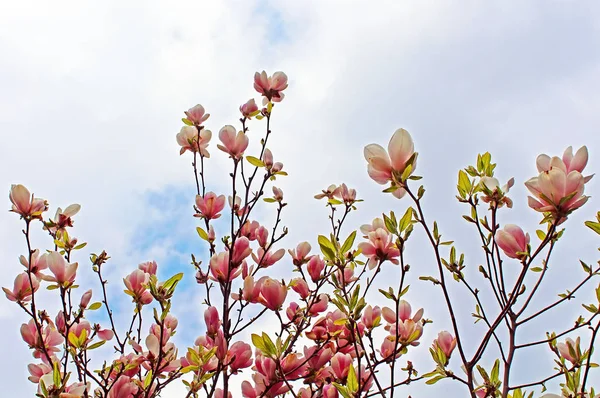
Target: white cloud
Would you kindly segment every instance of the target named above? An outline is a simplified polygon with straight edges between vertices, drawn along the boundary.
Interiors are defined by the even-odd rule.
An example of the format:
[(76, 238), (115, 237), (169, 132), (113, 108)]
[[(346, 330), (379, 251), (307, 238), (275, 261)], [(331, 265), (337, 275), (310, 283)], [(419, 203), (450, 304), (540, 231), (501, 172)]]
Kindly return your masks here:
[[(348, 181), (366, 201), (351, 222), (356, 226), (392, 208), (403, 210), (407, 204), (384, 197), (366, 175), (361, 150), (369, 142), (386, 143), (395, 128), (406, 127), (413, 133), (420, 156), (418, 172), (426, 177), (428, 218), (439, 220), (443, 232), (468, 253), (473, 253), (472, 232), (458, 223), (460, 207), (452, 204), (456, 170), (474, 160), (476, 153), (490, 150), (499, 163), (498, 171), (501, 181), (516, 176), (514, 212), (502, 212), (507, 221), (526, 222), (532, 233), (538, 216), (526, 210), (522, 182), (534, 172), (534, 158), (539, 150), (557, 154), (569, 145), (588, 145), (591, 154), (589, 170), (597, 170), (599, 109), (598, 6), (591, 5), (493, 3), (407, 2), (312, 1), (275, 3), (255, 2), (118, 2), (86, 3), (65, 1), (35, 5), (12, 3), (0, 16), (0, 49), (4, 57), (0, 69), (0, 126), (4, 143), (0, 148), (0, 186), (20, 181), (56, 206), (79, 202), (84, 208), (76, 220), (76, 231), (91, 252), (106, 248), (115, 263), (113, 291), (117, 292), (119, 277), (139, 262), (157, 255), (160, 260), (182, 255), (177, 244), (183, 239), (198, 239), (187, 229), (194, 221), (176, 222), (174, 235), (139, 250), (137, 240), (156, 223), (165, 226), (164, 204), (149, 204), (148, 192), (189, 192), (189, 198), (178, 198), (167, 210), (192, 201), (193, 193), (189, 157), (178, 158), (175, 140), (183, 110), (201, 101), (212, 115), (208, 124), (215, 134), (223, 124), (236, 122), (238, 105), (254, 95), (251, 78), (255, 70), (285, 70), (291, 78), (286, 100), (276, 107), (270, 146), (276, 158), (282, 160), (291, 176), (280, 182), (289, 203), (283, 221), (291, 230), (286, 246), (327, 230), (326, 212), (311, 196), (332, 182)], [(0, 353), (14, 360), (1, 370), (4, 380), (24, 380), (29, 356), (14, 330), (25, 318), (5, 301), (0, 303), (0, 316), (13, 330), (1, 334), (7, 341)], [(595, 197), (571, 221), (555, 268), (577, 267), (569, 256), (574, 249), (593, 263), (597, 242), (580, 224), (599, 208)], [(15, 215), (5, 213), (0, 220), (1, 256), (6, 271), (0, 275), (0, 285), (9, 286), (20, 266), (16, 260), (24, 249)], [(436, 329), (449, 326), (428, 296), (439, 293), (415, 281), (411, 297), (437, 321), (423, 340), (428, 342)], [(417, 235), (407, 254), (414, 269), (429, 268), (431, 257), (422, 257), (424, 239)], [(226, 162), (212, 143), (209, 182), (217, 192), (222, 188), (216, 176)], [(32, 390), (23, 381), (12, 393), (23, 397)], [(592, 197), (598, 191), (593, 180), (589, 187)], [(470, 309), (461, 320), (468, 325)], [(559, 289), (556, 282), (547, 289)]]

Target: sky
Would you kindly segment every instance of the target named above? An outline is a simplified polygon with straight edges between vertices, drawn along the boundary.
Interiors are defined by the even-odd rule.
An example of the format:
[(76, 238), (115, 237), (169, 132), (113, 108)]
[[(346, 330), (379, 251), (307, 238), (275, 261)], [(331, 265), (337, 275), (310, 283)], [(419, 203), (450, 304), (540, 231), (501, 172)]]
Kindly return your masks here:
[[(349, 221), (346, 233), (392, 209), (401, 214), (409, 204), (381, 193), (380, 187), (368, 178), (361, 149), (372, 141), (384, 145), (400, 126), (411, 132), (419, 155), (418, 171), (427, 190), (424, 204), (429, 220), (437, 220), (444, 236), (456, 241), (478, 283), (476, 269), (481, 257), (473, 230), (460, 217), (466, 211), (454, 200), (457, 170), (473, 163), (478, 153), (490, 151), (498, 164), (497, 175), (502, 183), (514, 176), (514, 209), (501, 211), (500, 223), (518, 223), (534, 237), (540, 217), (527, 207), (524, 181), (536, 174), (535, 159), (540, 152), (558, 156), (568, 146), (588, 145), (590, 174), (600, 169), (598, 130), (600, 118), (600, 4), (595, 2), (535, 1), (524, 2), (476, 1), (320, 1), (284, 2), (266, 1), (88, 2), (60, 1), (46, 3), (3, 2), (0, 14), (0, 185), (8, 193), (11, 184), (20, 182), (51, 203), (50, 216), (57, 208), (80, 202), (82, 209), (75, 219), (75, 236), (89, 244), (78, 257), (82, 279), (93, 285), (87, 254), (106, 249), (112, 258), (107, 271), (120, 322), (124, 321), (130, 304), (120, 298), (121, 278), (145, 260), (157, 260), (161, 277), (186, 271), (174, 306), (183, 326), (178, 338), (185, 345), (202, 333), (202, 291), (195, 285), (189, 254), (207, 255), (194, 230), (198, 221), (191, 216), (195, 188), (189, 157), (180, 157), (175, 139), (184, 111), (200, 102), (211, 115), (206, 126), (214, 132), (208, 175), (209, 190), (226, 193), (223, 171), (228, 159), (215, 148), (216, 133), (223, 125), (237, 123), (239, 105), (258, 94), (251, 88), (254, 71), (285, 71), (290, 78), (285, 100), (276, 106), (270, 148), (290, 175), (278, 182), (289, 204), (283, 218), (291, 233), (282, 243), (287, 249), (306, 239), (316, 247), (316, 234), (328, 233), (327, 212), (312, 196), (331, 183), (347, 182), (364, 201)], [(598, 182), (594, 178), (585, 190), (593, 198), (565, 224), (567, 231), (552, 260), (552, 272), (539, 303), (546, 302), (581, 276), (578, 259), (595, 264), (599, 239), (582, 225), (600, 209)], [(417, 278), (433, 271), (433, 256), (420, 231), (405, 253), (412, 268), (409, 301), (433, 320), (413, 360), (429, 365), (427, 347), (440, 329), (450, 328), (441, 305), (442, 294)], [(30, 354), (17, 329), (27, 319), (15, 304), (0, 299), (0, 357), (11, 359), (0, 363), (0, 380), (16, 396), (31, 396), (34, 386), (26, 380)], [(0, 286), (10, 286), (21, 267), (17, 258), (26, 251), (18, 216), (0, 212)], [(546, 349), (520, 359), (515, 378), (550, 375), (553, 367)], [(522, 338), (543, 338), (543, 332), (572, 324), (579, 307), (575, 304), (540, 322)], [(469, 319), (474, 304), (454, 285), (452, 295), (462, 311), (459, 320), (473, 337), (483, 330)], [(442, 381), (425, 394), (418, 384), (399, 391), (400, 397), (458, 391), (452, 382)], [(289, 275), (290, 263), (287, 259), (273, 269), (277, 275)], [(34, 234), (34, 246), (49, 247), (45, 235)], [(56, 305), (49, 294), (43, 296), (51, 310)], [(181, 397), (181, 386), (166, 397)], [(265, 207), (265, 221), (272, 218)]]

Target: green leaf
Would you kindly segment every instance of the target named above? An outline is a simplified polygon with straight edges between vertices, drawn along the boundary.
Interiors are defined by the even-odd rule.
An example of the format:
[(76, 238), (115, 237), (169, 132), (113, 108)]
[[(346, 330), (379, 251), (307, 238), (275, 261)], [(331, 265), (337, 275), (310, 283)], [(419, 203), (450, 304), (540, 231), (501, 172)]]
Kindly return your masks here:
[(93, 344), (86, 348), (89, 350), (92, 350), (98, 348), (106, 343), (106, 342), (104, 339)]
[(435, 377), (431, 379), (430, 379), (427, 381), (426, 382), (427, 385), (432, 385), (445, 378), (445, 376), (441, 375), (439, 375)]
[(254, 346), (262, 352), (266, 354), (267, 352), (267, 350), (264, 342), (262, 337), (256, 334), (252, 334), (251, 337), (252, 342)]
[(598, 234), (600, 234), (600, 222), (586, 221), (585, 224), (588, 227)]
[(492, 383), (493, 382), (498, 381), (499, 373), (499, 371), (500, 363), (498, 359), (495, 362), (490, 375)]
[(265, 167), (265, 164), (258, 158), (251, 156), (246, 156), (246, 160), (252, 165), (256, 167)]
[(53, 363), (53, 381), (54, 387), (58, 389), (59, 388), (61, 387), (61, 378), (59, 366), (59, 362), (58, 361)]
[(77, 337), (73, 332), (69, 332), (68, 336), (68, 340), (73, 346), (78, 348), (79, 346), (79, 342)]
[(400, 219), (399, 226), (399, 231), (401, 232), (405, 230), (411, 223), (413, 215), (413, 208), (409, 207), (406, 211), (402, 218)]
[(540, 267), (532, 267), (530, 270), (533, 272), (541, 272), (543, 269)]
[(460, 194), (463, 198), (467, 196), (467, 194), (471, 192), (472, 186), (472, 184), (469, 178), (466, 173), (462, 170), (460, 170), (458, 176), (458, 190)]
[(342, 253), (346, 253), (347, 252), (352, 248), (354, 241), (356, 237), (357, 232), (355, 231), (353, 231), (347, 238), (344, 242), (340, 250), (341, 250)]
[(196, 230), (201, 239), (208, 241), (209, 238), (207, 232), (203, 229), (201, 227), (197, 227)]
[(184, 274), (182, 273), (178, 273), (170, 278), (166, 281), (164, 282), (163, 287), (168, 290), (169, 289), (174, 288), (177, 284), (183, 277)]
[(266, 354), (269, 355), (273, 356), (277, 356), (277, 349), (275, 345), (271, 339), (267, 334), (263, 332), (262, 335), (263, 341), (267, 350)]
[(335, 259), (336, 253), (335, 247), (333, 245), (329, 240), (329, 239), (322, 235), (318, 235), (318, 242), (320, 246), (322, 252), (327, 258), (331, 260)]
[(102, 303), (100, 302), (96, 302), (89, 305), (88, 310), (96, 310), (102, 307)]
[(536, 230), (536, 234), (538, 238), (542, 241), (546, 238), (546, 233), (541, 230)]
[(190, 120), (186, 118), (183, 118), (181, 119), (183, 123), (189, 126), (193, 126), (194, 125)]
[(277, 202), (277, 200), (273, 198), (267, 198), (269, 197), (263, 199), (263, 200), (268, 203), (273, 203)]
[(74, 250), (79, 250), (83, 248), (87, 245), (87, 242), (84, 242), (74, 247)]
[(147, 389), (150, 385), (153, 378), (152, 377), (152, 371), (150, 368), (147, 373), (145, 377), (143, 387), (144, 385), (144, 389)]
[(353, 364), (351, 363), (349, 367), (347, 381), (346, 385), (349, 391), (353, 394), (357, 392), (359, 387), (357, 378), (355, 370)]

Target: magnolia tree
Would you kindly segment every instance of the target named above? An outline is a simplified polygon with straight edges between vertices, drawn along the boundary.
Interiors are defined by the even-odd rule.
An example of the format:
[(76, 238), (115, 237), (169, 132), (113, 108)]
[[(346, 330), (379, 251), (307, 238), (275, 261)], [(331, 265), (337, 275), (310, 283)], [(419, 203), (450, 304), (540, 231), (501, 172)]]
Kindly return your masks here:
[[(386, 149), (375, 143), (363, 148), (369, 176), (397, 199), (402, 211), (385, 213), (357, 231), (346, 226), (359, 202), (356, 191), (343, 184), (329, 186), (314, 197), (325, 202), (330, 232), (317, 237), (317, 251), (306, 241), (286, 251), (280, 243), (289, 231), (281, 225), (286, 206), (283, 191), (272, 184), (287, 174), (268, 148), (275, 105), (283, 100), (288, 78), (282, 71), (269, 76), (264, 71), (254, 76), (254, 88), (263, 97), (261, 107), (252, 99), (240, 106), (240, 128), (228, 124), (219, 130), (217, 152), (230, 158), (229, 191), (214, 193), (205, 181), (212, 132), (204, 126), (209, 116), (200, 104), (188, 110), (176, 139), (182, 155), (191, 156), (196, 193), (194, 209), (198, 233), (206, 245), (201, 258), (191, 255), (197, 283), (202, 290), (205, 331), (186, 347), (176, 347), (172, 339), (179, 325), (171, 310), (173, 296), (183, 273), (159, 281), (156, 262), (144, 262), (123, 279), (125, 293), (133, 302), (129, 326), (122, 328), (109, 303), (105, 268), (110, 266), (108, 253), (92, 254), (88, 265), (98, 278), (95, 293), (78, 286), (78, 251), (84, 247), (71, 233), (79, 204), (57, 209), (54, 219), (46, 216), (48, 201), (33, 196), (22, 184), (10, 188), (11, 211), (21, 218), (26, 249), (20, 260), (25, 270), (16, 277), (13, 289), (4, 288), (7, 297), (31, 318), (20, 327), (22, 338), (32, 351), (29, 380), (37, 385), (37, 397), (151, 398), (159, 396), (172, 383), (185, 383), (185, 397), (351, 397), (398, 396), (406, 384), (420, 382), (429, 385), (444, 379), (464, 385), (464, 396), (522, 398), (545, 392), (545, 382), (561, 378), (561, 397), (593, 397), (594, 348), (600, 326), (598, 302), (585, 303), (571, 328), (557, 332), (539, 330), (539, 340), (525, 341), (519, 334), (525, 325), (571, 303), (575, 293), (587, 288), (600, 302), (600, 287), (591, 286), (592, 279), (600, 273), (600, 267), (582, 262), (581, 282), (550, 302), (535, 308), (533, 299), (541, 291), (554, 247), (560, 239), (569, 215), (588, 201), (583, 190), (592, 177), (582, 175), (588, 156), (585, 146), (574, 153), (569, 146), (561, 158), (541, 155), (536, 159), (539, 174), (524, 183), (531, 193), (528, 205), (543, 218), (533, 240), (520, 226), (501, 223), (500, 212), (513, 207), (509, 192), (514, 180), (500, 187), (489, 152), (478, 156), (476, 164), (458, 172), (457, 198), (466, 208), (465, 220), (472, 225), (486, 261), (477, 272), (465, 273), (465, 256), (441, 238), (437, 223), (428, 221), (422, 206), (425, 188), (417, 182), (417, 156), (411, 136), (404, 128), (395, 131)], [(424, 309), (414, 310), (408, 302), (411, 270), (403, 253), (414, 231), (425, 235), (436, 258), (436, 267), (418, 278), (435, 285), (447, 309), (452, 330), (439, 332), (433, 341), (422, 342), (423, 328), (432, 322), (424, 317)], [(555, 357), (555, 373), (517, 386), (512, 376), (516, 353), (543, 344)], [(448, 281), (456, 281), (473, 297), (472, 309), (457, 305), (451, 298)], [(39, 288), (46, 288), (59, 299), (60, 309), (54, 314), (40, 307)], [(480, 338), (472, 338), (473, 323), (459, 324), (459, 312), (473, 310), (474, 321), (486, 326)], [(405, 355), (413, 350), (432, 357), (428, 369), (416, 369)], [(257, 208), (273, 212), (274, 222), (269, 226), (252, 218)], [(47, 231), (49, 248), (31, 240), (33, 227)], [(281, 267), (293, 276), (281, 280), (272, 278), (272, 267)], [(248, 128), (254, 119), (265, 125), (262, 135)], [(260, 142), (256, 152), (247, 153), (250, 137)], [(597, 220), (585, 224), (600, 234), (600, 211)], [(104, 310), (106, 317), (89, 317), (93, 310)], [(397, 277), (382, 280), (382, 270)], [(272, 319), (274, 327), (264, 328), (266, 318)]]

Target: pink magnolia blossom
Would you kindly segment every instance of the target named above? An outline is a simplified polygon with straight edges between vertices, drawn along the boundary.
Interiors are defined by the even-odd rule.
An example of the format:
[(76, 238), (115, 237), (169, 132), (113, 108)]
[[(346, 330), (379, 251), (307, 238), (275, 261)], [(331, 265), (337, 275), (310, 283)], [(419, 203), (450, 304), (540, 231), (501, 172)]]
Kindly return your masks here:
[(346, 205), (351, 205), (356, 202), (356, 190), (354, 189), (349, 189), (345, 183), (344, 183), (342, 184), (341, 184), (337, 192), (339, 196)]
[[(73, 222), (72, 217), (76, 215), (80, 211), (81, 207), (79, 204), (72, 204), (67, 207), (64, 211), (59, 207), (56, 212), (54, 219), (51, 219), (44, 223), (44, 229), (49, 231), (54, 234), (58, 237), (69, 227), (73, 227)], [(76, 244), (76, 238), (75, 241)]]
[(288, 79), (285, 73), (279, 71), (274, 73), (270, 78), (265, 71), (260, 72), (262, 73), (256, 72), (254, 78), (254, 87), (258, 93), (262, 94), (264, 97), (263, 104), (269, 101), (280, 102), (284, 97), (282, 91), (286, 89), (288, 85), (287, 82)]
[(241, 264), (243, 260), (249, 256), (252, 252), (252, 249), (250, 247), (249, 239), (245, 237), (241, 237), (235, 240), (231, 257), (231, 262), (233, 266), (237, 266)]
[(269, 242), (268, 241), (269, 232), (267, 228), (263, 226), (260, 226), (256, 231), (256, 238), (261, 248), (266, 248)]
[(309, 308), (309, 314), (312, 316), (316, 316), (323, 312), (327, 310), (329, 302), (329, 297), (328, 295), (323, 293), (318, 296), (318, 301), (312, 303)]
[(34, 349), (33, 357), (43, 359), (45, 363), (47, 359), (43, 351), (45, 350), (51, 355), (56, 352), (60, 352), (60, 349), (56, 347), (64, 342), (63, 338), (59, 332), (53, 327), (49, 325), (42, 328), (42, 333), (41, 340), (35, 323), (32, 318), (27, 324), (22, 324), (20, 330), (23, 340), (28, 344), (30, 348)]
[(296, 302), (291, 302), (286, 310), (286, 315), (290, 321), (294, 322), (295, 323), (300, 321), (301, 320), (302, 312), (301, 308), (299, 306)]
[(41, 218), (42, 213), (47, 210), (47, 202), (43, 199), (33, 197), (33, 196), (26, 187), (20, 184), (12, 184), (9, 194), (9, 198), (12, 204), (11, 211), (16, 213), (25, 218)]
[(321, 277), (322, 272), (325, 267), (325, 262), (318, 256), (312, 256), (308, 262), (307, 266), (307, 270), (313, 282), (317, 282)]
[(241, 105), (239, 109), (243, 117), (248, 118), (255, 116), (259, 113), (258, 107), (254, 99), (250, 99), (245, 103)]
[(433, 345), (435, 347), (439, 347), (448, 360), (450, 358), (452, 353), (456, 346), (457, 342), (456, 338), (452, 336), (448, 331), (442, 331), (438, 333), (438, 338), (434, 340)]
[(252, 365), (252, 348), (250, 345), (240, 341), (238, 341), (231, 346), (228, 352), (227, 357), (227, 363), (230, 363), (230, 367), (233, 372), (235, 372), (240, 369), (246, 368)]
[(109, 393), (108, 392), (107, 398), (134, 398), (137, 393), (139, 389), (137, 384), (133, 382), (131, 378), (127, 376), (121, 375), (114, 383)]
[(47, 364), (43, 363), (39, 363), (41, 364), (29, 364), (28, 366), (28, 370), (30, 374), (28, 378), (31, 382), (36, 383), (38, 383), (41, 377), (53, 371), (52, 367)]
[(149, 274), (148, 274), (140, 269), (136, 269), (123, 280), (125, 285), (127, 289), (126, 292), (132, 296), (134, 302), (144, 305), (149, 304), (153, 298), (151, 294), (147, 289), (147, 287), (149, 280)]
[(156, 275), (157, 269), (157, 263), (154, 261), (147, 261), (149, 262), (145, 262), (138, 265), (138, 269), (139, 269), (150, 275)]
[(213, 192), (208, 192), (204, 196), (197, 195), (195, 200), (196, 206), (200, 214), (194, 216), (202, 217), (208, 220), (217, 219), (221, 216), (220, 212), (224, 209), (226, 200), (225, 195), (218, 196)]
[(562, 357), (570, 362), (574, 365), (578, 364), (581, 360), (582, 355), (580, 345), (580, 336), (575, 341), (570, 338), (566, 338), (565, 342), (557, 343), (556, 346), (561, 356)]
[[(402, 198), (405, 194), (405, 190), (398, 185), (400, 177), (408, 165), (408, 162), (414, 154), (414, 143), (409, 133), (403, 129), (398, 129), (393, 135), (389, 142), (387, 153), (384, 148), (377, 144), (373, 144), (367, 145), (364, 149), (364, 156), (368, 163), (367, 171), (369, 175), (373, 180), (382, 185), (391, 182), (398, 188), (392, 194), (398, 198)], [(417, 162), (413, 161), (412, 167), (415, 168)]]
[(496, 232), (495, 237), (496, 242), (508, 257), (521, 260), (527, 257), (528, 247), (530, 240), (529, 234), (525, 234), (521, 228), (513, 224), (506, 224), (504, 228)]
[(2, 288), (5, 293), (7, 298), (11, 301), (16, 302), (27, 302), (31, 300), (32, 294), (38, 290), (39, 286), (39, 282), (36, 276), (32, 274), (31, 277), (31, 282), (28, 275), (29, 274), (25, 273), (18, 274), (14, 282), (14, 286), (12, 291), (4, 287)]
[(202, 105), (198, 104), (185, 112), (187, 119), (196, 126), (199, 126), (205, 121), (209, 118), (210, 114), (205, 113), (205, 109)]
[(219, 149), (229, 154), (232, 158), (236, 159), (240, 159), (243, 155), (244, 151), (247, 149), (249, 142), (247, 135), (242, 131), (236, 132), (235, 128), (231, 125), (227, 125), (220, 129), (219, 138), (223, 145), (219, 144), (217, 146)]
[(19, 258), (20, 262), (24, 267), (32, 272), (36, 276), (40, 279), (48, 278), (40, 272), (48, 268), (47, 260), (46, 262), (47, 257), (43, 255), (40, 256), (40, 249), (35, 249), (31, 255), (31, 265), (28, 259), (22, 255)]
[(273, 265), (281, 259), (285, 254), (285, 249), (280, 249), (274, 252), (269, 251), (265, 252), (264, 248), (258, 248), (256, 256), (253, 252), (252, 256), (257, 265), (262, 268), (266, 268)]
[[(216, 388), (215, 390), (214, 397), (217, 398), (225, 398), (225, 394), (223, 390), (220, 388)], [(227, 397), (227, 398), (231, 398), (233, 397), (231, 392), (229, 391), (228, 390)]]
[(282, 202), (283, 200), (283, 191), (279, 188), (274, 186), (272, 187), (273, 195), (274, 195), (273, 198), (274, 199), (278, 202)]
[(337, 352), (331, 360), (331, 366), (333, 373), (338, 380), (342, 380), (346, 378), (348, 374), (349, 368), (353, 361), (352, 356), (348, 354), (344, 354)]
[(546, 155), (540, 155), (537, 160), (537, 167), (540, 172), (539, 176), (530, 179), (525, 184), (533, 196), (528, 197), (529, 206), (535, 210), (544, 213), (550, 213), (560, 223), (564, 222), (569, 214), (587, 202), (588, 197), (583, 195), (585, 183), (589, 181), (593, 176), (584, 177), (581, 173), (587, 162), (587, 149), (581, 149), (573, 158), (572, 151), (568, 147), (563, 157), (567, 162), (557, 157), (550, 158)]
[(397, 257), (399, 257), (400, 253), (398, 249), (392, 241), (393, 236), (383, 228), (378, 228), (377, 230), (369, 233), (368, 236), (369, 241), (359, 243), (358, 248), (361, 250), (362, 254), (369, 258), (368, 263), (370, 269), (375, 268), (379, 263), (387, 260), (395, 264), (399, 264)]
[(334, 385), (330, 384), (327, 384), (323, 386), (322, 393), (322, 397), (325, 398), (338, 398), (339, 394), (337, 389)]
[(241, 236), (245, 236), (249, 241), (253, 241), (257, 239), (256, 235), (257, 231), (260, 227), (260, 224), (256, 221), (251, 221), (247, 220), (241, 228), (240, 233)]
[(330, 184), (327, 189), (323, 190), (322, 191), (322, 192), (314, 196), (314, 198), (319, 200), (320, 199), (324, 198), (333, 199), (334, 197), (339, 195), (339, 193), (340, 187), (339, 187), (334, 184)]
[(485, 195), (482, 196), (482, 200), (486, 203), (491, 203), (499, 208), (506, 204), (507, 208), (512, 208), (513, 203), (511, 199), (506, 195), (514, 184), (514, 178), (511, 178), (507, 183), (507, 184), (501, 187), (499, 182), (495, 177), (481, 177), (480, 183)]
[(108, 329), (100, 329), (97, 331), (97, 335), (101, 340), (106, 341), (108, 341), (112, 339), (114, 337), (114, 333), (112, 330)]
[(310, 258), (307, 257), (311, 249), (311, 245), (307, 242), (303, 242), (298, 245), (296, 249), (289, 249), (288, 251), (291, 256), (293, 260), (293, 265), (300, 266), (308, 261)]
[(301, 278), (295, 278), (290, 281), (290, 286), (295, 292), (299, 294), (302, 299), (306, 299), (310, 294), (310, 290), (307, 283)]
[(276, 280), (266, 277), (262, 282), (260, 286), (260, 296), (259, 301), (266, 307), (274, 311), (280, 309), (286, 298), (287, 294), (287, 287), (283, 284)]
[(48, 253), (44, 254), (49, 269), (54, 276), (48, 278), (48, 279), (61, 285), (65, 287), (72, 285), (75, 279), (76, 273), (78, 267), (78, 263), (68, 264), (65, 259), (60, 253), (55, 251)]
[(215, 306), (210, 306), (205, 310), (204, 315), (205, 322), (207, 329), (207, 335), (215, 335), (221, 326), (221, 322), (218, 311)]
[(375, 231), (380, 228), (383, 229), (387, 231), (384, 220), (380, 218), (375, 218), (372, 222), (371, 224), (364, 224), (360, 227), (360, 231), (363, 233), (365, 238), (368, 238), (368, 234)]
[(92, 291), (91, 289), (87, 291), (81, 296), (80, 305), (79, 303), (80, 308), (86, 308), (88, 305), (92, 297)]
[(200, 153), (202, 157), (210, 158), (210, 153), (206, 150), (212, 137), (212, 133), (210, 130), (202, 129), (198, 133), (198, 128), (193, 126), (184, 126), (176, 136), (177, 143), (181, 146), (180, 155), (181, 155), (187, 151), (194, 153)]
[(361, 320), (367, 329), (372, 329), (376, 327), (380, 324), (381, 316), (381, 308), (378, 306), (372, 307), (371, 305), (367, 305), (364, 310)]
[(209, 266), (212, 277), (213, 280), (221, 282), (232, 281), (240, 275), (241, 271), (240, 267), (235, 267), (230, 270), (229, 267), (229, 252), (222, 252), (212, 256), (209, 263)]

